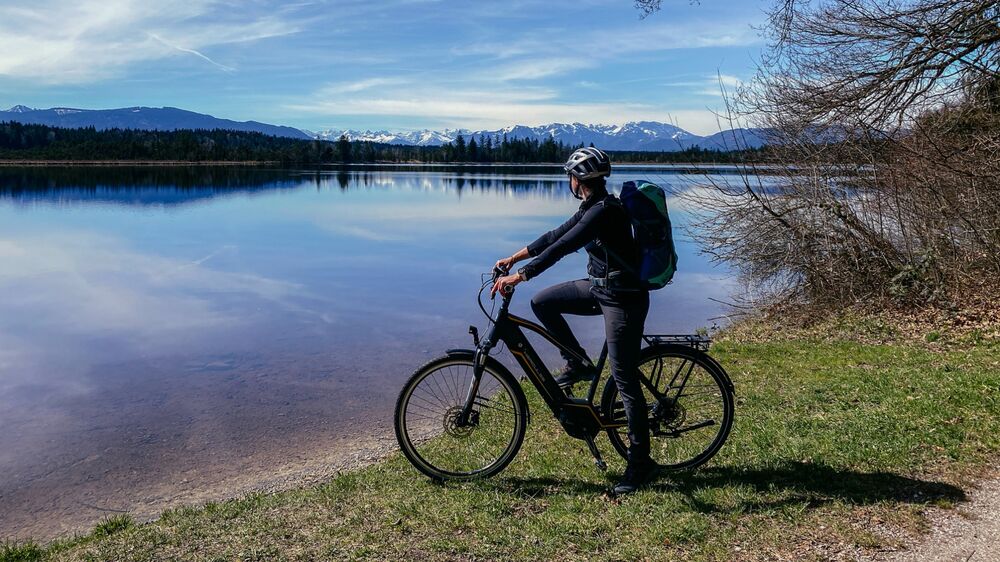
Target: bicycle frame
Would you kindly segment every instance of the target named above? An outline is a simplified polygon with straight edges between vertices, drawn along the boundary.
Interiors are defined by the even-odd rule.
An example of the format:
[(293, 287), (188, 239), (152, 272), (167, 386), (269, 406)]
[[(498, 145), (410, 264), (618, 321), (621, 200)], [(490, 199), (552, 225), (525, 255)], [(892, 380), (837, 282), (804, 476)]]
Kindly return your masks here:
[[(478, 344), (474, 358), (474, 373), (460, 419), (466, 422), (474, 402), (486, 360), (490, 352), (498, 343), (503, 342), (509, 349), (524, 372), (535, 387), (553, 414), (570, 436), (586, 440), (590, 446), (599, 431), (627, 426), (624, 422), (615, 422), (606, 416), (594, 405), (593, 400), (600, 377), (595, 377), (590, 386), (586, 399), (571, 397), (559, 386), (525, 335), (523, 328), (538, 334), (558, 348), (585, 362), (590, 362), (589, 358), (583, 357), (560, 342), (545, 328), (522, 317), (509, 313), (509, 306), (513, 291), (503, 296), (500, 308), (489, 332)], [(596, 367), (599, 374), (602, 370), (608, 353), (606, 341)]]

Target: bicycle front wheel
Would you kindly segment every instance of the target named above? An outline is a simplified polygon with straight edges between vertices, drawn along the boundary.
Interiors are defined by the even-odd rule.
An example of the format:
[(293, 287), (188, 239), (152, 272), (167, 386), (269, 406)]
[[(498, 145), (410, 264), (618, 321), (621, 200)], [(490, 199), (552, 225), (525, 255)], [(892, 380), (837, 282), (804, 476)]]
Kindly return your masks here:
[[(644, 349), (640, 361), (640, 373), (646, 401), (651, 437), (651, 457), (662, 467), (668, 469), (690, 469), (704, 464), (721, 449), (731, 430), (734, 414), (734, 401), (728, 376), (717, 363), (700, 351), (680, 346), (655, 346)], [(623, 405), (615, 382), (612, 378), (606, 385), (602, 397), (602, 409), (612, 421), (624, 423), (626, 419)], [(617, 451), (626, 459), (628, 449), (627, 426), (607, 430), (610, 440)]]
[(510, 374), (486, 363), (468, 420), (463, 422), (460, 415), (474, 376), (472, 354), (446, 356), (430, 362), (416, 371), (403, 388), (397, 401), (395, 416), (395, 431), (402, 452), (417, 469), (433, 479), (468, 480), (492, 476), (502, 470), (514, 457), (522, 444), (527, 425), (527, 404), (520, 387)]

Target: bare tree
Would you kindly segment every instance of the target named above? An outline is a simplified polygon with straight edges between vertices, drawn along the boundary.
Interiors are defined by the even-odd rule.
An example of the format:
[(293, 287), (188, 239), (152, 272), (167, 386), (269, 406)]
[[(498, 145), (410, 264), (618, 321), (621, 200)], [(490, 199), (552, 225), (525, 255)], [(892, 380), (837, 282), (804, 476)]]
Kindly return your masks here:
[(752, 283), (770, 288), (769, 296), (788, 300), (847, 305), (881, 299), (910, 303), (951, 300), (1000, 279), (1000, 4), (993, 0), (825, 0), (778, 0), (764, 31), (771, 40), (755, 79), (734, 93), (728, 115), (731, 123), (758, 127), (771, 143), (764, 162), (750, 164), (740, 185), (720, 185), (697, 196), (710, 253), (735, 265)]
[[(914, 110), (919, 112), (956, 98), (966, 84), (995, 76), (1000, 64), (1000, 3), (986, 0), (927, 0), (906, 2), (895, 0), (839, 0), (823, 2), (784, 0), (771, 11), (768, 32), (773, 43), (764, 58), (759, 77), (759, 109), (798, 114), (803, 120), (862, 125), (884, 129), (906, 123)], [(780, 107), (768, 107), (772, 102), (780, 102)]]

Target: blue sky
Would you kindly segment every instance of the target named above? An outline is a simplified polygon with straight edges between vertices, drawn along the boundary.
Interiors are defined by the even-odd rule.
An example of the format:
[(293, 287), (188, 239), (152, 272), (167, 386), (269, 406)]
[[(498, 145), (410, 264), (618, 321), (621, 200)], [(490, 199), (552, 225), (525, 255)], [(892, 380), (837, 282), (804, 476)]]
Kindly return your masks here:
[(616, 123), (645, 119), (672, 122), (695, 133), (708, 134), (720, 129), (712, 110), (720, 109), (720, 79), (728, 88), (750, 77), (762, 43), (752, 26), (763, 23), (763, 0), (664, 0), (662, 11), (642, 20), (630, 0), (509, 0), (502, 2), (467, 0), (343, 0), (285, 3), (265, 1), (45, 0), (4, 0), (0, 7), (0, 105), (61, 106), (99, 108), (136, 106), (173, 106), (237, 120), (256, 120), (310, 129), (343, 128), (392, 129), (495, 128), (515, 124), (535, 125), (553, 122)]

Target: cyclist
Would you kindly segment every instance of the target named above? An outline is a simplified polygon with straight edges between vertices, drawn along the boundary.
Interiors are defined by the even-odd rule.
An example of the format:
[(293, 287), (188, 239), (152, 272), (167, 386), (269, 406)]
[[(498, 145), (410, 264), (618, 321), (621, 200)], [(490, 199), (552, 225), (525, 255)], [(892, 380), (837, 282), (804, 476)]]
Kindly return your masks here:
[[(493, 293), (534, 278), (567, 254), (585, 248), (589, 255), (588, 278), (561, 283), (542, 290), (531, 301), (532, 309), (541, 322), (556, 338), (583, 357), (588, 357), (571, 331), (563, 315), (604, 315), (611, 374), (617, 385), (625, 409), (630, 444), (627, 467), (622, 479), (612, 490), (617, 495), (633, 492), (648, 480), (656, 466), (650, 458), (650, 442), (646, 401), (639, 381), (638, 366), (644, 324), (649, 305), (649, 293), (632, 272), (637, 271), (638, 256), (629, 218), (615, 196), (607, 193), (606, 178), (612, 171), (607, 153), (589, 146), (575, 151), (564, 165), (573, 196), (582, 201), (576, 213), (560, 226), (546, 233), (511, 256), (497, 261), (496, 266), (508, 273), (515, 263), (534, 258), (515, 273), (498, 278), (492, 289)], [(584, 363), (563, 351), (567, 364), (556, 380), (563, 387), (598, 376), (596, 369), (589, 361)]]

